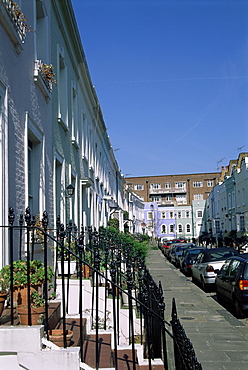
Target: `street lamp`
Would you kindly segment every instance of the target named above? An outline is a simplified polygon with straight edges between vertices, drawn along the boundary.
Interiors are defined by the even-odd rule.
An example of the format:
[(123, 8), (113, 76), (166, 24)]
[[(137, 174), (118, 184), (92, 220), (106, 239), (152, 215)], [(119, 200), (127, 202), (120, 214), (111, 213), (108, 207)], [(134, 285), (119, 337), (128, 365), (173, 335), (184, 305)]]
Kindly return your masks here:
[(70, 199), (74, 194), (74, 191), (75, 189), (71, 183), (70, 185), (68, 185), (66, 189), (67, 191), (67, 195)]
[(74, 194), (74, 190), (75, 190), (74, 186), (71, 184), (69, 184), (66, 188), (66, 198), (65, 196), (66, 200), (66, 224), (68, 221), (68, 215), (67, 217), (68, 208), (69, 206), (69, 219), (71, 215), (71, 209), (70, 209), (72, 205), (71, 201), (68, 200), (71, 199)]

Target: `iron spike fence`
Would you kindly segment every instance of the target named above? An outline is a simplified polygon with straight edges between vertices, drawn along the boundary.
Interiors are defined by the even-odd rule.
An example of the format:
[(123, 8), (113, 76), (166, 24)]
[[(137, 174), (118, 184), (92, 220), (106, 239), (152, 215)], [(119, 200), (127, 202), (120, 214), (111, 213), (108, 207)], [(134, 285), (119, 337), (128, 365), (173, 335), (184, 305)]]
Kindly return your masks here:
[(175, 365), (176, 370), (202, 370), (202, 366), (198, 361), (192, 344), (186, 334), (183, 327), (178, 319), (176, 305), (175, 300), (173, 297), (172, 306), (172, 318), (171, 322), (173, 334), (174, 347), (174, 351)]
[[(81, 361), (85, 360), (83, 349), (84, 338), (83, 329), (83, 320), (85, 315), (84, 282), (86, 267), (91, 268), (91, 298), (89, 306), (91, 328), (96, 336), (96, 343), (99, 343), (99, 329), (108, 329), (109, 314), (108, 310), (109, 300), (112, 299), (112, 329), (114, 341), (113, 358), (113, 366), (118, 370), (118, 348), (121, 339), (120, 320), (120, 312), (123, 307), (121, 298), (128, 297), (127, 309), (129, 326), (128, 343), (132, 352), (132, 365), (134, 370), (137, 366), (136, 359), (136, 337), (138, 332), (139, 343), (143, 345), (143, 355), (148, 361), (149, 370), (152, 370), (152, 361), (156, 358), (162, 359), (165, 369), (167, 369), (167, 338), (173, 339), (174, 343), (175, 361), (178, 369), (202, 369), (196, 359), (192, 345), (190, 346), (177, 316), (175, 303), (173, 300), (173, 310), (171, 323), (166, 322), (164, 318), (165, 306), (161, 282), (157, 285), (150, 274), (140, 253), (133, 250), (130, 245), (121, 241), (119, 236), (114, 235), (109, 229), (100, 228), (99, 231), (91, 227), (86, 230), (82, 226), (80, 230), (69, 221), (66, 230), (58, 217), (55, 231), (48, 228), (48, 214), (44, 212), (41, 222), (37, 221), (37, 217), (31, 216), (30, 209), (26, 208), (25, 215), (20, 216), (18, 225), (15, 225), (14, 209), (10, 208), (9, 215), (9, 243), (10, 258), (9, 263), (9, 292), (10, 324), (15, 325), (15, 317), (16, 303), (14, 297), (16, 281), (15, 270), (15, 262), (26, 266), (26, 282), (28, 294), (28, 325), (32, 325), (32, 313), (33, 295), (30, 289), (34, 287), (31, 275), (36, 256), (35, 239), (40, 243), (42, 251), (38, 256), (38, 263), (44, 270), (41, 295), (45, 303), (44, 328), (48, 341), (53, 328), (49, 318), (49, 308), (52, 304), (51, 295), (51, 270), (49, 253), (51, 245), (53, 250), (53, 260), (52, 267), (53, 273), (54, 293), (57, 297), (60, 290), (59, 303), (62, 309), (63, 346), (67, 348), (67, 326), (66, 321), (69, 311), (70, 301), (72, 300), (71, 281), (72, 274), (78, 282), (78, 308), (80, 332), (79, 344), (81, 348)], [(96, 344), (95, 357), (95, 368), (99, 369), (100, 359), (100, 347)], [(76, 265), (76, 269), (70, 269), (70, 263), (73, 259)], [(139, 321), (139, 330), (134, 329)], [(100, 295), (100, 289), (104, 289), (104, 294)], [(100, 297), (105, 303), (100, 305)], [(184, 348), (191, 348), (188, 352)], [(190, 367), (189, 362), (195, 364)], [(138, 320), (134, 317), (138, 314)], [(169, 332), (172, 327), (173, 333)]]

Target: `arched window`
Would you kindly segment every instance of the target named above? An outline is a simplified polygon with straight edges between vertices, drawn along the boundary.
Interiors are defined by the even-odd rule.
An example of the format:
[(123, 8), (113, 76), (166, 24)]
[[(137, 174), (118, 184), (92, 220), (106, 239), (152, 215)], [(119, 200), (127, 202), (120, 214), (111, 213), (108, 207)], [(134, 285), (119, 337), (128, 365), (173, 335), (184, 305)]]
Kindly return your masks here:
[(173, 235), (174, 231), (174, 224), (170, 224), (169, 227), (170, 233), (172, 233)]
[(182, 224), (178, 224), (178, 232), (181, 233), (183, 232), (183, 228)]
[(167, 234), (166, 225), (162, 224), (164, 225), (161, 225), (161, 233), (165, 234), (166, 232)]
[(190, 224), (186, 224), (186, 233), (190, 233), (191, 231), (191, 225)]

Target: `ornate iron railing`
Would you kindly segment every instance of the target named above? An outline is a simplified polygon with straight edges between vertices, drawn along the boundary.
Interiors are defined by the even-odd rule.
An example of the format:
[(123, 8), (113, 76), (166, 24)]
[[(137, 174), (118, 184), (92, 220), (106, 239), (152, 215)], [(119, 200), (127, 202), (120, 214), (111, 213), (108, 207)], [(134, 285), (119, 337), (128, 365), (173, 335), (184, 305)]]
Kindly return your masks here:
[[(83, 299), (84, 289), (83, 278), (87, 267), (91, 268), (91, 302), (88, 302), (91, 324), (91, 328), (94, 332), (98, 343), (100, 329), (108, 329), (109, 314), (108, 309), (109, 300), (111, 299), (112, 310), (110, 320), (114, 338), (113, 361), (113, 366), (118, 369), (118, 359), (117, 350), (121, 341), (120, 314), (123, 304), (122, 299), (128, 298), (127, 308), (129, 328), (128, 335), (128, 344), (132, 351), (132, 363), (134, 370), (136, 366), (136, 346), (138, 333), (139, 343), (143, 345), (143, 356), (147, 359), (150, 370), (153, 365), (152, 360), (158, 358), (163, 361), (164, 369), (168, 368), (167, 338), (174, 339), (176, 369), (202, 369), (195, 359), (195, 355), (191, 345), (188, 353), (185, 349), (189, 347), (187, 338), (177, 318), (176, 309), (174, 301), (171, 323), (166, 322), (164, 318), (165, 306), (161, 281), (157, 286), (145, 264), (144, 258), (128, 244), (124, 243), (108, 229), (101, 228), (97, 230), (90, 227), (86, 230), (82, 227), (80, 231), (70, 221), (66, 229), (58, 218), (56, 228), (52, 230), (48, 228), (48, 215), (44, 211), (42, 221), (31, 215), (29, 208), (26, 209), (25, 215), (20, 215), (18, 225), (16, 225), (14, 210), (10, 207), (9, 214), (9, 225), (10, 277), (9, 296), (10, 324), (15, 325), (14, 279), (14, 263), (17, 259), (26, 261), (27, 267), (28, 302), (28, 325), (32, 325), (32, 314), (31, 309), (32, 297), (30, 291), (32, 283), (30, 276), (32, 261), (37, 258), (36, 242), (40, 244), (43, 253), (38, 254), (44, 265), (44, 281), (42, 289), (42, 295), (45, 301), (44, 329), (48, 340), (52, 328), (49, 320), (50, 290), (48, 271), (53, 257), (54, 285), (54, 292), (58, 293), (58, 285), (60, 285), (62, 314), (61, 315), (64, 338), (64, 347), (67, 347), (66, 335), (67, 331), (66, 321), (69, 311), (69, 304), (72, 297), (71, 285), (72, 277), (78, 281), (78, 310), (80, 325), (80, 337), (79, 344), (82, 349), (84, 340), (83, 327), (83, 321), (85, 314), (85, 303)], [(99, 346), (95, 346), (96, 369), (99, 369), (100, 353)], [(77, 267), (70, 271), (70, 263), (73, 259)], [(84, 361), (83, 350), (81, 350), (81, 360)], [(189, 367), (189, 357), (194, 365)]]

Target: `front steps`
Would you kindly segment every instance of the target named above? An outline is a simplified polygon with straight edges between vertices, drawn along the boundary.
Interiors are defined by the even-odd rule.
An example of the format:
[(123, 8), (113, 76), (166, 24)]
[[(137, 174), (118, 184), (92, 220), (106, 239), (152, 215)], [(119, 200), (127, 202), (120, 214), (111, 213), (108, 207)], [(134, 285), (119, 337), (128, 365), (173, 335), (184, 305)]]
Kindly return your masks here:
[(20, 370), (24, 370), (24, 369), (28, 370), (27, 368), (23, 368), (25, 367), (19, 365), (18, 356), (17, 352), (0, 352), (0, 369)]
[[(80, 339), (80, 324), (78, 312), (79, 301), (77, 301), (79, 284), (78, 280), (70, 280), (70, 289), (74, 294), (70, 295), (68, 310), (69, 311), (66, 320), (66, 328), (73, 331), (73, 336), (69, 347), (65, 349), (58, 347), (44, 337), (44, 326), (32, 326), (30, 327), (18, 325), (18, 317), (15, 313), (15, 326), (11, 327), (7, 319), (9, 311), (5, 310), (1, 319), (0, 334), (0, 352), (16, 351), (17, 355), (13, 360), (16, 365), (28, 370), (76, 370), (83, 369), (88, 370), (96, 367), (96, 340), (95, 333), (91, 328), (92, 323), (90, 319), (92, 287), (89, 280), (84, 280), (84, 286), (83, 309), (84, 314), (83, 323), (83, 341), (82, 354), (83, 362), (81, 362)], [(120, 308), (119, 315), (119, 328), (121, 335), (117, 352), (118, 370), (133, 370), (133, 365), (131, 345), (127, 345), (129, 336), (129, 321), (127, 308)], [(114, 359), (113, 332), (111, 327), (113, 327), (111, 310), (113, 301), (109, 297), (108, 302), (109, 319), (107, 330), (99, 329), (99, 335), (98, 346), (100, 355), (99, 368), (104, 369), (114, 369)], [(54, 302), (49, 305), (49, 323), (51, 329), (58, 328), (62, 326), (61, 315), (61, 309), (60, 302)], [(135, 346), (135, 370), (149, 370), (148, 360), (143, 359), (143, 347), (137, 343)], [(161, 359), (151, 361), (153, 370), (165, 370)], [(99, 290), (99, 303), (100, 313), (104, 311), (103, 305), (104, 289), (102, 286)], [(136, 319), (134, 324), (135, 334), (140, 334), (140, 320)], [(60, 288), (60, 284), (58, 282), (58, 298), (61, 293)], [(9, 365), (6, 369), (13, 369)], [(134, 308), (132, 313), (136, 314)]]

